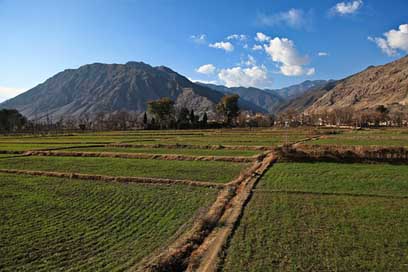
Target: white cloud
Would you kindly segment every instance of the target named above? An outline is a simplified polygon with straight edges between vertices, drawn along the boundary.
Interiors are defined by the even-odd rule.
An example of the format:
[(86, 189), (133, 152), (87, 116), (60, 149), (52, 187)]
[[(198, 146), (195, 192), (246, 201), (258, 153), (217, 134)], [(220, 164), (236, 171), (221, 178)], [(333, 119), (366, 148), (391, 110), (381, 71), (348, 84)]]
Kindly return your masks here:
[(223, 69), (219, 72), (218, 76), (220, 80), (228, 87), (240, 87), (238, 86), (246, 87), (250, 87), (267, 88), (271, 87), (272, 79), (269, 78), (267, 69), (263, 66), (255, 66), (244, 68), (238, 66), (238, 67)]
[(340, 2), (335, 5), (331, 10), (331, 13), (334, 14), (345, 15), (352, 14), (358, 11), (363, 5), (363, 1), (361, 0), (354, 0), (356, 1), (346, 2)]
[(14, 97), (24, 92), (26, 90), (16, 88), (4, 87), (0, 86), (0, 102), (1, 102)]
[(229, 42), (225, 42), (221, 41), (222, 42), (217, 42), (209, 45), (209, 47), (221, 49), (225, 50), (227, 52), (232, 52), (234, 50), (234, 46)]
[(286, 38), (281, 38), (277, 37), (269, 41), (269, 45), (264, 45), (264, 48), (267, 54), (271, 57), (274, 62), (278, 62), (280, 65), (280, 71), (283, 75), (290, 76), (311, 75), (315, 73), (315, 68), (307, 68), (303, 67), (309, 62), (308, 56), (300, 56), (296, 50), (294, 43), (290, 40)]
[(247, 36), (242, 34), (233, 34), (231, 35), (230, 35), (225, 39), (230, 40), (236, 40), (243, 41), (247, 40)]
[(261, 25), (272, 26), (283, 25), (287, 25), (291, 27), (296, 28), (308, 27), (311, 23), (310, 18), (311, 14), (307, 15), (303, 10), (297, 9), (292, 9), (288, 10), (288, 11), (270, 15), (266, 15), (262, 14), (258, 16), (257, 20)]
[(248, 58), (246, 62), (245, 60), (245, 65), (250, 66), (254, 66), (256, 65), (256, 61), (254, 57), (250, 55), (248, 55)]
[(317, 56), (318, 55), (320, 57), (324, 57), (329, 56), (329, 53), (325, 52), (318, 52)]
[(216, 69), (216, 67), (212, 64), (207, 64), (203, 65), (196, 69), (196, 72), (199, 73), (209, 75), (214, 73)]
[(262, 45), (255, 44), (252, 48), (253, 51), (256, 51), (263, 50), (263, 49)]
[(402, 24), (397, 31), (393, 29), (383, 34), (385, 38), (377, 37), (368, 37), (369, 40), (375, 42), (380, 49), (389, 56), (393, 56), (397, 54), (399, 49), (403, 51), (408, 52), (408, 24)]
[(203, 44), (207, 43), (207, 36), (204, 34), (200, 34), (198, 35), (191, 35), (190, 38), (192, 41), (198, 44)]
[(215, 80), (206, 80), (196, 79), (188, 78), (191, 82), (198, 83), (196, 82), (207, 84), (215, 84), (215, 85), (219, 84), (219, 82)]
[(255, 40), (259, 42), (266, 42), (270, 40), (271, 38), (263, 33), (260, 32), (256, 33), (256, 35)]

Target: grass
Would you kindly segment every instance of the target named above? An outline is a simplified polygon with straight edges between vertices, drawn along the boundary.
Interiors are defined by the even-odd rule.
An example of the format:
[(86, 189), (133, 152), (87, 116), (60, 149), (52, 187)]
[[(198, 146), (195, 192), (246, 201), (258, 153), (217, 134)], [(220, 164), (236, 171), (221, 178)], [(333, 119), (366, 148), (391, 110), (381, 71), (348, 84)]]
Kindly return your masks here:
[(216, 182), (224, 183), (230, 181), (236, 176), (245, 168), (249, 166), (249, 164), (212, 161), (173, 161), (157, 160), (110, 158), (80, 157), (40, 157), (32, 156), (30, 157), (23, 157), (4, 159), (0, 159), (0, 168), (45, 171), (70, 172), (90, 174), (95, 174), (115, 176), (134, 176), (192, 180)]
[(408, 129), (395, 129), (389, 128), (387, 129), (376, 129), (356, 131), (350, 131), (335, 135), (326, 136), (318, 140), (309, 142), (307, 144), (333, 145), (350, 146), (354, 146), (358, 145), (363, 146), (402, 146), (408, 147)]
[(246, 209), (244, 215), (228, 249), (223, 271), (406, 271), (408, 267), (408, 199), (393, 200), (384, 198), (339, 196), (291, 195), (279, 193), (256, 192)]
[(81, 146), (85, 147), (88, 145), (74, 144), (43, 144), (39, 143), (35, 144), (27, 144), (23, 143), (17, 144), (10, 144), (0, 143), (0, 150), (3, 151), (20, 151), (41, 150), (45, 150), (50, 149), (63, 148), (75, 146)]
[(187, 149), (177, 148), (173, 149), (163, 148), (133, 148), (125, 147), (127, 148), (119, 147), (94, 147), (90, 148), (82, 148), (68, 149), (63, 151), (86, 152), (102, 152), (135, 153), (158, 154), (175, 154), (180, 155), (203, 156), (252, 156), (257, 155), (261, 153), (261, 151), (241, 150), (230, 150), (222, 149), (218, 150), (204, 149)]
[(217, 192), (211, 189), (176, 186), (148, 186), (129, 184), (106, 183), (93, 181), (81, 181), (53, 178), (7, 175), (0, 175), (0, 271), (120, 271), (127, 270), (156, 249), (165, 245), (173, 239), (180, 228), (187, 229), (199, 209), (210, 205), (215, 198)]
[(104, 132), (60, 135), (38, 136), (0, 136), (0, 151), (1, 145), (14, 144), (24, 144), (28, 145), (45, 144), (51, 145), (56, 144), (103, 144), (116, 143), (155, 144), (160, 143), (177, 144), (218, 145), (271, 146), (275, 146), (286, 142), (286, 140), (290, 142), (306, 138), (314, 134), (315, 130), (295, 129), (260, 129), (235, 129), (213, 130), (197, 130), (151, 131)]
[(262, 189), (315, 192), (336, 193), (373, 194), (384, 195), (408, 196), (408, 166), (402, 165), (376, 164), (348, 164), (326, 163), (277, 163), (267, 172), (257, 188)]

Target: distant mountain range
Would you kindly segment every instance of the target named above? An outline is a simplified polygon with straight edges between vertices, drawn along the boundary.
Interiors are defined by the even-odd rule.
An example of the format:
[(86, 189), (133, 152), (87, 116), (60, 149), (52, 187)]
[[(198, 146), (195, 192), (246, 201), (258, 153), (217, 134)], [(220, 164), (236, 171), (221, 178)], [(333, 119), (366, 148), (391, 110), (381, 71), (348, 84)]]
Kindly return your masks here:
[(288, 100), (294, 99), (302, 95), (310, 90), (314, 88), (318, 88), (322, 87), (330, 81), (323, 80), (319, 80), (311, 81), (308, 80), (296, 85), (293, 85), (285, 88), (272, 90), (266, 89), (262, 89), (251, 87), (248, 88), (244, 87), (233, 87), (229, 88), (221, 85), (208, 84), (197, 82), (199, 84), (220, 92), (227, 93), (233, 93), (238, 94), (241, 98), (254, 104), (260, 107), (266, 111), (270, 113), (276, 113), (286, 104)]
[(0, 108), (15, 108), (30, 119), (40, 119), (45, 116), (56, 118), (76, 117), (87, 114), (91, 116), (99, 112), (110, 113), (120, 111), (124, 111), (140, 113), (145, 111), (149, 100), (153, 100), (163, 97), (170, 97), (175, 101), (177, 107), (186, 107), (198, 113), (206, 112), (210, 114), (214, 113), (216, 105), (222, 96), (228, 93), (235, 93), (240, 95), (240, 107), (244, 110), (266, 113), (278, 113), (291, 110), (301, 113), (314, 113), (333, 110), (339, 108), (361, 111), (374, 108), (379, 105), (384, 105), (390, 108), (408, 107), (408, 55), (394, 62), (376, 67), (372, 66), (361, 72), (341, 80), (324, 80), (308, 81), (282, 89), (272, 90), (239, 87), (229, 88), (225, 86), (192, 82), (185, 77), (164, 66), (156, 67), (140, 62), (129, 62), (125, 64), (105, 64), (97, 63), (63, 71), (30, 90), (1, 104)]

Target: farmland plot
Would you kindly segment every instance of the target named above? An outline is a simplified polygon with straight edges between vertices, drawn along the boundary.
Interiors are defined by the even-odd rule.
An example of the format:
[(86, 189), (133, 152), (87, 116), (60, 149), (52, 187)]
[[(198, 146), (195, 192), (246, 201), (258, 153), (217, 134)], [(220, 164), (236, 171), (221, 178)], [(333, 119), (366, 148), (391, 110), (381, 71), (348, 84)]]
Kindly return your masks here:
[(246, 209), (227, 250), (223, 265), (223, 271), (397, 271), (404, 271), (408, 262), (408, 191), (408, 166), (398, 166), (383, 164), (374, 165), (362, 164), (308, 163), (281, 163), (277, 162), (266, 174), (259, 183)]
[(242, 170), (250, 165), (242, 163), (233, 163), (213, 161), (173, 161), (138, 159), (73, 157), (43, 157), (31, 156), (29, 157), (19, 157), (4, 159), (0, 159), (0, 169), (11, 169), (24, 170), (47, 171), (63, 172), (102, 175), (117, 176), (132, 176), (162, 178), (195, 180), (200, 181), (207, 181), (225, 183), (229, 181), (239, 174)]
[(0, 212), (1, 216), (0, 233), (0, 271), (53, 271), (57, 270), (108, 271), (128, 269), (136, 264), (144, 257), (173, 240), (184, 230), (188, 228), (199, 211), (209, 206), (216, 196), (216, 190), (205, 188), (178, 186), (161, 186), (109, 183), (90, 181), (65, 180), (58, 178), (53, 178), (7, 175), (1, 174), (0, 179)]

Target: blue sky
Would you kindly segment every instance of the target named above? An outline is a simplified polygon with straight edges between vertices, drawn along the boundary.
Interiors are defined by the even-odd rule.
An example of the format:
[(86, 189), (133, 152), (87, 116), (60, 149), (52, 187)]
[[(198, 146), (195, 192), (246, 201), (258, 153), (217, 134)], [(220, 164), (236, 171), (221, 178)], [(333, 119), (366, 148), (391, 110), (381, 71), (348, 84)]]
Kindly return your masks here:
[(128, 61), (143, 61), (152, 65), (165, 65), (192, 79), (206, 81), (233, 86), (242, 85), (269, 88), (278, 88), (301, 82), (307, 79), (338, 79), (359, 71), (370, 65), (382, 64), (406, 55), (408, 50), (408, 0), (381, 1), (377, 0), (292, 1), (284, 0), (236, 0), (232, 1), (214, 0), (199, 1), (193, 0), (25, 0), (0, 0), (0, 32), (2, 39), (0, 43), (0, 101), (33, 87), (62, 70), (96, 62), (111, 63), (124, 63)]

